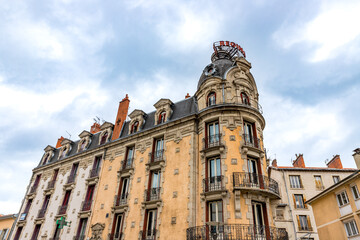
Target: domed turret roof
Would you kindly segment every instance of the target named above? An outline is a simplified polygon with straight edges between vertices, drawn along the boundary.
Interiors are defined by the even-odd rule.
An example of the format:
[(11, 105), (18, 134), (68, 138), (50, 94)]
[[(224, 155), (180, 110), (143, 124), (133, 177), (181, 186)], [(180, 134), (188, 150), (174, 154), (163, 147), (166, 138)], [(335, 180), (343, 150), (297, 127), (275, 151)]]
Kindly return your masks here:
[(212, 77), (218, 77), (223, 78), (223, 77), (227, 70), (231, 68), (235, 63), (235, 62), (229, 59), (225, 58), (221, 58), (219, 59), (213, 59), (214, 61), (210, 64), (205, 67), (199, 80), (198, 83), (197, 89), (199, 89), (202, 84), (208, 79)]

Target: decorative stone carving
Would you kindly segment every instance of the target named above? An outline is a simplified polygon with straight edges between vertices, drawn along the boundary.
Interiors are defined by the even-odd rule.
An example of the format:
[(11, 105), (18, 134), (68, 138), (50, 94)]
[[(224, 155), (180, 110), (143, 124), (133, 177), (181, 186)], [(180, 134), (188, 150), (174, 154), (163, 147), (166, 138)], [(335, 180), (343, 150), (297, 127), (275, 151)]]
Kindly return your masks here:
[(160, 113), (165, 112), (165, 122), (169, 119), (172, 113), (172, 108), (170, 107), (174, 104), (173, 103), (172, 101), (168, 99), (163, 99), (163, 98), (158, 101), (158, 102), (154, 104), (155, 109), (156, 107), (155, 119), (155, 123), (157, 126), (159, 119), (159, 117)]
[(141, 110), (136, 109), (131, 113), (129, 114), (130, 120), (131, 118), (129, 130), (129, 134), (131, 134), (132, 127), (135, 122), (138, 121), (139, 124), (138, 127), (137, 131), (139, 131), (142, 127), (145, 121), (146, 113)]
[(97, 223), (91, 226), (92, 233), (92, 235), (90, 239), (91, 240), (103, 240), (103, 238), (101, 236), (103, 231), (105, 227), (105, 226), (104, 222), (103, 224), (99, 223)]

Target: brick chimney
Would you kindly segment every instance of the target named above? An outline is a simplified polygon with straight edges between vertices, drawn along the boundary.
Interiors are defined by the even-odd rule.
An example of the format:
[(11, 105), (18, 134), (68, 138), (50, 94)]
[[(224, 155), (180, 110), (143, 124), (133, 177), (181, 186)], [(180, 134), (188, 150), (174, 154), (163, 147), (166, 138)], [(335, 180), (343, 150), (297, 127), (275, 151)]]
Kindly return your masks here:
[(64, 138), (62, 135), (58, 140), (56, 146), (56, 148), (60, 148), (62, 146), (61, 143), (64, 139)]
[(115, 122), (115, 124), (112, 136), (112, 140), (119, 138), (122, 127), (126, 119), (128, 111), (130, 101), (128, 97), (128, 95), (127, 93), (125, 97), (119, 104), (119, 106)]
[(343, 169), (342, 163), (339, 155), (335, 155), (327, 164), (327, 167), (330, 168)]
[(185, 99), (192, 97), (190, 96), (188, 92), (187, 95), (186, 94)]
[(299, 154), (298, 156), (296, 153), (296, 160), (293, 161), (293, 167), (304, 168), (305, 168), (305, 163), (303, 158), (303, 154)]
[(91, 127), (90, 129), (90, 133), (94, 134), (100, 131), (101, 131), (100, 124), (99, 124), (95, 122)]
[(360, 148), (358, 148), (354, 150), (353, 149), (354, 153), (353, 155), (357, 168), (360, 169)]

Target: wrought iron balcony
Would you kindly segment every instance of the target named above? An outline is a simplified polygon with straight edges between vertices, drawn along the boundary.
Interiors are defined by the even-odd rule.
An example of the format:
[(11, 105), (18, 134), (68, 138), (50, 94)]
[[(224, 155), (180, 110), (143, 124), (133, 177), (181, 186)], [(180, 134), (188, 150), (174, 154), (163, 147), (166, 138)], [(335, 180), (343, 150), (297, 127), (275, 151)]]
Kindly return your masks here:
[(68, 205), (62, 205), (64, 206), (59, 206), (58, 213), (58, 215), (62, 215), (66, 214), (67, 209)]
[(83, 201), (81, 207), (82, 205), (81, 210), (82, 211), (89, 211), (91, 210), (92, 200), (88, 200), (90, 201)]
[(118, 233), (108, 234), (108, 240), (121, 240), (123, 235), (123, 233), (121, 232)]
[(73, 175), (68, 176), (67, 180), (67, 184), (71, 184), (75, 182), (76, 174), (71, 174)]
[(149, 153), (149, 164), (156, 162), (159, 162), (164, 160), (164, 150), (162, 149), (163, 150), (159, 150), (152, 152)]
[(210, 177), (203, 179), (203, 189), (204, 193), (216, 191), (221, 191), (225, 190), (225, 186), (224, 177), (223, 175), (219, 176)]
[(46, 211), (46, 207), (45, 209), (41, 209), (39, 210), (37, 218), (44, 218)]
[(254, 137), (247, 134), (243, 134), (244, 143), (244, 147), (245, 146), (256, 148), (261, 150), (260, 143), (260, 139), (258, 138), (254, 138)]
[(160, 198), (160, 192), (161, 188), (159, 187), (157, 188), (151, 188), (147, 190), (145, 190), (145, 201), (150, 201), (159, 200)]
[(222, 135), (220, 134), (213, 134), (215, 135), (206, 136), (204, 139), (203, 137), (204, 149), (206, 149), (214, 147), (218, 147), (222, 145), (221, 138)]
[(95, 178), (99, 176), (99, 173), (100, 169), (98, 168), (94, 169), (91, 169), (89, 173), (89, 178)]
[(29, 194), (31, 194), (35, 193), (39, 184), (35, 184), (37, 185), (33, 185), (30, 190)]
[(121, 171), (128, 170), (132, 168), (133, 168), (133, 158), (128, 158), (130, 159), (122, 160), (121, 163)]
[(119, 195), (115, 195), (114, 202), (114, 207), (123, 206), (121, 205), (126, 205), (127, 203), (128, 197), (128, 193), (124, 193), (126, 194)]
[(56, 180), (52, 180), (50, 181), (49, 181), (47, 186), (47, 190), (52, 189), (54, 188)]
[(207, 225), (188, 228), (186, 233), (187, 235), (187, 240), (289, 240), (288, 234), (285, 229), (277, 228), (263, 225), (231, 224), (225, 224), (219, 223), (216, 225)]
[(279, 188), (278, 183), (274, 180), (266, 176), (255, 173), (239, 172), (234, 172), (233, 175), (233, 183), (234, 189), (239, 188), (243, 188), (259, 190), (263, 190), (274, 194), (278, 197), (279, 197)]
[(140, 231), (141, 239), (142, 240), (155, 240), (156, 238), (156, 234), (157, 230), (155, 229), (151, 229), (153, 230)]

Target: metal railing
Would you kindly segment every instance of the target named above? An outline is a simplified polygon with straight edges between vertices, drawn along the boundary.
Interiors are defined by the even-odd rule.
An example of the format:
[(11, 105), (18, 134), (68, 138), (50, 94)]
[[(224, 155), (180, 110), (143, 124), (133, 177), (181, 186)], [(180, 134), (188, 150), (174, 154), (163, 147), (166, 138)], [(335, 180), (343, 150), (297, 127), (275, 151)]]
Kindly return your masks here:
[(247, 134), (243, 134), (244, 144), (245, 146), (249, 146), (254, 148), (261, 149), (260, 144), (260, 139), (258, 138), (254, 138), (254, 137)]
[(225, 186), (224, 177), (223, 175), (219, 176), (210, 177), (203, 179), (203, 190), (205, 193), (208, 192), (214, 191), (225, 190)]
[(39, 184), (35, 184), (37, 185), (33, 185), (31, 188), (29, 193), (31, 194), (35, 193)]
[(287, 230), (263, 225), (231, 224), (225, 224), (219, 223), (216, 225), (206, 225), (188, 228), (186, 231), (187, 236), (187, 240), (289, 240)]
[(121, 170), (124, 170), (131, 169), (133, 165), (133, 158), (129, 158), (129, 159), (122, 160), (121, 163)]
[(76, 174), (71, 174), (73, 175), (68, 176), (67, 180), (67, 184), (70, 184), (75, 182)]
[(100, 169), (98, 168), (94, 168), (96, 169), (91, 169), (89, 173), (89, 178), (94, 178), (99, 176), (99, 173)]
[(147, 190), (145, 190), (145, 201), (159, 200), (160, 198), (160, 190), (161, 188), (159, 187), (157, 188), (151, 188)]
[(203, 137), (204, 149), (208, 149), (208, 148), (220, 146), (222, 145), (221, 140), (221, 136), (223, 135), (219, 134), (213, 134), (215, 135), (206, 136), (204, 139)]
[(50, 190), (48, 189), (53, 189), (55, 185), (56, 180), (52, 180), (48, 182), (47, 189)]
[(119, 195), (115, 195), (114, 202), (114, 206), (121, 206), (127, 204), (128, 194), (129, 193), (124, 193), (126, 194)]
[(62, 215), (66, 214), (67, 209), (68, 205), (62, 205), (64, 206), (59, 206), (58, 213), (58, 215)]
[(149, 163), (158, 162), (164, 160), (164, 150), (162, 149), (163, 150), (159, 150), (152, 152), (149, 153)]
[(46, 208), (44, 209), (40, 209), (38, 213), (37, 218), (44, 218), (46, 212)]
[(268, 190), (278, 195), (279, 195), (279, 190), (278, 183), (274, 180), (266, 176), (255, 173), (239, 172), (234, 172), (233, 175), (233, 186), (235, 187), (256, 188), (267, 190)]
[(155, 240), (156, 238), (156, 234), (157, 230), (155, 229), (150, 230), (140, 231), (141, 239), (144, 240)]
[(123, 233), (121, 232), (118, 233), (108, 234), (108, 240), (121, 240), (123, 235)]
[(84, 211), (89, 211), (91, 210), (92, 200), (88, 200), (90, 201), (83, 201), (82, 204), (81, 210)]

